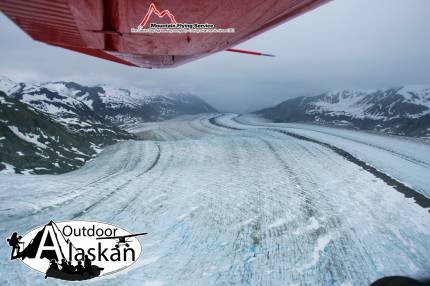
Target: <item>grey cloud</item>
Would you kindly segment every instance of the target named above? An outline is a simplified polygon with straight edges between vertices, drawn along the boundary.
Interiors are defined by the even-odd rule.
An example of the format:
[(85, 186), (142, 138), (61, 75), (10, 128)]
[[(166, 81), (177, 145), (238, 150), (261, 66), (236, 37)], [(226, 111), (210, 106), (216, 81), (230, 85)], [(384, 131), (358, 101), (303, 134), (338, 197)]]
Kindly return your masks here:
[(33, 41), (5, 17), (0, 14), (0, 73), (16, 80), (73, 80), (87, 84), (106, 83), (122, 86), (136, 86), (154, 89), (165, 89), (195, 92), (221, 110), (240, 112), (249, 111), (279, 102), (288, 97), (300, 95), (311, 95), (331, 89), (352, 88), (375, 88), (413, 84), (430, 84), (430, 17), (430, 0), (336, 0), (240, 45), (240, 48), (276, 54), (276, 58), (256, 57), (222, 52), (172, 70), (149, 70), (127, 67), (42, 44)]

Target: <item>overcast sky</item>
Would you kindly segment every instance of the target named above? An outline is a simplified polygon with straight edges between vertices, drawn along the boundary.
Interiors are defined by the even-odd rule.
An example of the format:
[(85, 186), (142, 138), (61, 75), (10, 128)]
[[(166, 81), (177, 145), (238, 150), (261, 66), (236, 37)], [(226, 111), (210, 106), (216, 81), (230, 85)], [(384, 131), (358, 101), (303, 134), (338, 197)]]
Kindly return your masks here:
[(53, 47), (33, 41), (0, 12), (0, 74), (17, 81), (47, 81), (70, 80), (85, 84), (107, 83), (121, 87), (134, 86), (152, 89), (192, 92), (205, 99), (221, 111), (246, 112), (277, 103), (287, 98), (302, 95), (312, 95), (332, 89), (358, 88), (368, 89), (415, 84), (430, 84), (430, 0), (335, 0), (319, 8), (282, 25), (239, 46), (241, 48), (275, 54), (276, 58), (248, 56), (234, 53), (222, 52), (174, 69), (152, 70), (133, 68)]

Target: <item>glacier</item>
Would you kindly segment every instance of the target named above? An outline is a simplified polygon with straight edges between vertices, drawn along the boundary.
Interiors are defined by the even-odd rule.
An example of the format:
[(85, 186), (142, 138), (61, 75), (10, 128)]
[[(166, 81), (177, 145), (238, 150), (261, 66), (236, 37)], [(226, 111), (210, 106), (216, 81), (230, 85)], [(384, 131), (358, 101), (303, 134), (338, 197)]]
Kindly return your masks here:
[[(138, 261), (125, 271), (88, 281), (92, 285), (367, 285), (383, 276), (402, 275), (418, 279), (430, 277), (430, 212), (370, 173), (321, 145), (276, 132), (275, 128), (327, 142), (347, 151), (426, 195), (429, 194), (429, 146), (422, 142), (334, 128), (326, 129), (309, 125), (271, 123), (255, 117), (230, 114), (205, 114), (182, 117), (157, 123), (135, 124), (129, 130), (144, 139), (150, 134), (156, 139), (123, 141), (108, 147), (78, 170), (60, 175), (34, 175), (0, 174), (0, 236), (7, 238), (13, 232), (24, 233), (51, 220), (95, 220), (120, 226), (131, 232), (149, 232), (147, 236), (141, 238), (142, 254)], [(36, 285), (44, 283), (44, 276), (21, 263), (2, 259), (0, 263), (0, 285)], [(1, 257), (9, 257), (10, 249), (5, 242), (0, 247)], [(50, 285), (67, 285), (63, 281), (50, 279)]]

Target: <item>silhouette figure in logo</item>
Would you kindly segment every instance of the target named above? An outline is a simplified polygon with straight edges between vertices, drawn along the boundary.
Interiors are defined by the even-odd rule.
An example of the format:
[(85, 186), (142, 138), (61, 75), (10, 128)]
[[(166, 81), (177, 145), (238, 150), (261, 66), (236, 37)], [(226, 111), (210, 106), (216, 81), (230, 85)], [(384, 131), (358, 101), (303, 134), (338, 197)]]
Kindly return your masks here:
[(52, 259), (50, 263), (50, 269), (59, 270), (59, 267), (57, 261), (54, 259)]
[(65, 272), (72, 274), (75, 272), (75, 265), (74, 267), (71, 263), (71, 261), (68, 261), (67, 266), (67, 268)]
[[(50, 265), (47, 272), (50, 270), (53, 271), (60, 271), (59, 266), (56, 260), (55, 259), (51, 259), (50, 264)], [(45, 278), (46, 280), (48, 276), (46, 272)]]
[(85, 255), (84, 258), (84, 268), (86, 272), (91, 273), (92, 271), (92, 262), (88, 257), (88, 255)]
[(78, 261), (76, 268), (76, 273), (80, 274), (81, 275), (85, 274), (84, 273), (84, 266), (82, 265), (82, 261), (80, 261), (82, 260)]
[(67, 269), (68, 265), (67, 266), (67, 262), (65, 258), (64, 257), (61, 261), (61, 269), (63, 270)]
[[(7, 239), (7, 241), (12, 248), (11, 255), (11, 260), (15, 259), (20, 257), (20, 248), (19, 244), (23, 242), (19, 242), (22, 238), (22, 236), (18, 236), (17, 232), (14, 232), (11, 236), (11, 237)], [(16, 250), (16, 254), (14, 254), (15, 252)]]

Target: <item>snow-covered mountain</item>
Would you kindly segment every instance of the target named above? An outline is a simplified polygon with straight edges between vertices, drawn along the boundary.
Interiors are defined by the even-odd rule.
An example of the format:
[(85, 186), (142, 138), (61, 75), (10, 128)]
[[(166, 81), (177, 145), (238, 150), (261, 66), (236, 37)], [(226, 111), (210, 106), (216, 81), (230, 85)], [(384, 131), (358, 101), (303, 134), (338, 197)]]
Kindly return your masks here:
[(22, 83), (16, 83), (5, 77), (0, 77), (0, 90), (12, 97), (16, 98), (42, 112), (50, 114), (69, 127), (75, 123), (84, 127), (88, 124), (92, 125), (103, 119), (115, 124), (125, 124), (133, 122), (152, 121), (158, 121), (172, 118), (179, 115), (212, 112), (217, 112), (214, 108), (201, 99), (193, 95), (181, 93), (174, 94), (170, 93), (152, 93), (144, 89), (132, 88), (125, 89), (106, 85), (86, 86), (73, 82)]
[(55, 83), (49, 83), (49, 88), (56, 90), (61, 93), (68, 93), (74, 98), (84, 103), (99, 116), (116, 124), (122, 125), (136, 122), (149, 121), (158, 121), (168, 119), (179, 115), (217, 112), (214, 108), (201, 99), (190, 94), (178, 93), (179, 94), (165, 93), (152, 93), (146, 90), (137, 88), (121, 88), (105, 85), (101, 85), (88, 87), (72, 82), (57, 82)]
[(50, 83), (44, 84), (28, 84), (20, 83), (10, 88), (10, 81), (7, 81), (7, 84), (2, 84), (8, 88), (1, 90), (9, 95), (9, 97), (13, 98), (27, 105), (30, 109), (35, 110), (46, 115), (69, 130), (78, 133), (87, 133), (90, 135), (95, 135), (106, 136), (106, 133), (119, 133), (123, 132), (109, 122), (105, 120), (94, 112), (84, 103), (75, 98), (72, 91), (68, 90), (56, 90), (54, 85)]
[(295, 98), (287, 100), (273, 107), (261, 110), (257, 112), (268, 118), (278, 122), (309, 122), (345, 126), (368, 130), (373, 130), (380, 131), (392, 134), (430, 138), (430, 86), (405, 86), (400, 87), (370, 91), (347, 90), (343, 91), (332, 91), (316, 96), (309, 97), (305, 96)]
[(121, 140), (135, 138), (132, 134), (125, 131), (118, 126), (145, 121), (155, 121), (167, 119), (177, 115), (198, 113), (215, 111), (212, 107), (202, 100), (195, 96), (182, 94), (174, 95), (154, 95), (140, 89), (123, 89), (106, 86), (94, 86), (90, 87), (71, 82), (25, 83), (16, 83), (6, 77), (0, 77), (0, 171), (9, 168), (18, 172), (47, 173), (59, 173), (71, 170), (80, 166), (87, 160), (94, 156), (101, 147)]

